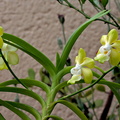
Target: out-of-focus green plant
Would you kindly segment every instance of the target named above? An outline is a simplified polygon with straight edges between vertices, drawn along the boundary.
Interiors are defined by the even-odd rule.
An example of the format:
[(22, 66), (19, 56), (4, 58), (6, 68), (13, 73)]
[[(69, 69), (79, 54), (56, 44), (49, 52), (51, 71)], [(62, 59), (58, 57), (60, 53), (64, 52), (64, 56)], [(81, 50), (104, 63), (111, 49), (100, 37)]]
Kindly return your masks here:
[[(120, 96), (119, 91), (120, 87), (119, 83), (115, 82), (111, 82), (104, 79), (105, 75), (114, 70), (117, 75), (119, 74), (115, 71), (119, 66), (119, 64), (116, 64), (106, 71), (103, 70), (97, 66), (92, 64), (94, 60), (90, 58), (86, 57), (85, 51), (81, 48), (76, 59), (76, 67), (72, 66), (70, 60), (69, 55), (72, 48), (74, 44), (83, 31), (94, 21), (99, 20), (104, 22), (109, 25), (107, 26), (112, 25), (119, 29), (119, 25), (110, 13), (106, 8), (108, 1), (98, 1), (90, 0), (91, 4), (100, 12), (92, 17), (91, 17), (86, 14), (83, 9), (83, 5), (85, 4), (86, 0), (78, 0), (81, 7), (80, 11), (67, 0), (56, 0), (61, 4), (67, 6), (76, 10), (85, 16), (88, 20), (77, 28), (67, 40), (65, 34), (64, 29), (64, 25), (65, 21), (64, 16), (59, 15), (59, 19), (61, 23), (63, 32), (64, 42), (59, 39), (58, 42), (62, 51), (62, 54), (56, 53), (56, 65), (53, 64), (51, 60), (40, 51), (22, 39), (10, 34), (1, 32), (0, 51), (1, 58), (4, 62), (4, 63), (15, 79), (10, 80), (0, 83), (0, 92), (11, 92), (28, 96), (34, 98), (41, 106), (41, 111), (35, 110), (37, 109), (27, 104), (21, 103), (18, 101), (7, 101), (0, 99), (0, 105), (7, 108), (19, 116), (23, 120), (31, 120), (30, 116), (26, 115), (26, 111), (34, 116), (35, 120), (47, 120), (51, 118), (55, 120), (63, 120), (62, 116), (53, 115), (52, 111), (53, 111), (55, 106), (59, 103), (64, 105), (70, 109), (82, 120), (89, 120), (93, 118), (93, 114), (94, 114), (97, 120), (98, 119), (94, 109), (103, 105), (103, 100), (99, 99), (94, 101), (94, 91), (97, 90), (107, 93), (103, 85), (108, 86), (112, 91), (120, 104)], [(28, 77), (24, 79), (21, 79), (17, 77), (11, 68), (9, 61), (3, 53), (2, 47), (4, 43), (12, 46), (17, 49), (21, 50), (29, 55), (44, 67), (40, 71), (41, 81), (35, 79), (35, 73), (33, 69), (28, 69)], [(70, 73), (74, 74), (72, 75), (80, 76), (79, 79), (74, 77), (74, 87), (70, 88), (71, 82), (64, 80), (64, 76)], [(36, 93), (32, 90), (32, 86), (36, 86), (42, 89), (46, 93), (46, 97), (44, 98), (40, 95)], [(101, 74), (99, 74), (92, 70), (92, 71), (85, 68), (83, 70), (83, 66), (90, 68), (95, 68), (101, 72)], [(85, 87), (82, 85), (88, 80), (90, 84)], [(111, 22), (104, 18), (107, 16), (113, 21)], [(62, 95), (58, 98), (56, 98), (57, 93), (60, 93)], [(3, 120), (5, 119), (0, 113), (0, 119)], [(12, 57), (12, 63), (17, 59), (14, 57)], [(24, 85), (23, 87), (15, 86), (18, 84)], [(94, 113), (89, 112), (89, 108), (92, 108), (93, 112)], [(14, 83), (15, 87), (11, 87), (8, 85), (13, 85)], [(17, 100), (20, 98), (16, 95)], [(114, 76), (114, 80), (115, 78), (120, 76)], [(114, 40), (114, 37), (110, 38)], [(78, 88), (74, 90), (73, 88)]]

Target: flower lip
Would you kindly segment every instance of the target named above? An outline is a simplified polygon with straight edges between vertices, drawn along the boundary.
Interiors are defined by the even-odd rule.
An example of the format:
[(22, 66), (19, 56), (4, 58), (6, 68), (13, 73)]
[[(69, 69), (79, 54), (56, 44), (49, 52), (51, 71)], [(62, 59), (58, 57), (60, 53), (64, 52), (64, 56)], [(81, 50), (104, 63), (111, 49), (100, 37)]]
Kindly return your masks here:
[(81, 74), (81, 70), (82, 66), (79, 64), (75, 64), (77, 65), (75, 67), (71, 69), (71, 74), (76, 75), (80, 75)]

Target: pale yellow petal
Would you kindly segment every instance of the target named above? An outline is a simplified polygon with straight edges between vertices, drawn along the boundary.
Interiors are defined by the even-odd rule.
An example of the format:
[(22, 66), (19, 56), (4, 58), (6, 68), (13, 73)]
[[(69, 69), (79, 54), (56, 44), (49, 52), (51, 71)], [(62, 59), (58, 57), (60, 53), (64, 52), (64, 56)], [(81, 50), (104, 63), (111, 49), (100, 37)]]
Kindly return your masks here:
[(85, 53), (84, 49), (80, 48), (78, 53), (78, 57), (77, 55), (75, 61), (77, 64), (81, 64), (83, 61), (83, 60), (86, 56), (86, 51)]
[(19, 59), (18, 55), (14, 52), (8, 52), (7, 57), (8, 63), (14, 65), (15, 65), (19, 63)]
[(100, 40), (100, 43), (103, 45), (105, 45), (107, 41), (107, 35), (103, 35)]
[(6, 51), (15, 51), (13, 52), (17, 51), (17, 48), (10, 45), (7, 45), (6, 49), (8, 50)]
[(95, 63), (93, 59), (86, 57), (85, 56), (83, 63), (80, 65), (85, 66), (89, 68), (94, 68)]
[(82, 79), (81, 75), (73, 75), (71, 79), (66, 83), (71, 84), (76, 84), (74, 83)]
[(0, 36), (2, 36), (4, 32), (3, 28), (0, 26)]
[(0, 50), (3, 46), (3, 40), (1, 36), (0, 39)]
[(107, 55), (103, 54), (97, 54), (97, 56), (93, 59), (101, 63), (105, 63), (104, 62), (109, 60), (111, 58)]
[(0, 65), (3, 65), (4, 63), (3, 59), (2, 58), (1, 56), (0, 59)]
[(108, 37), (107, 35), (108, 39), (108, 43), (111, 44), (115, 42), (118, 38), (118, 34), (117, 30), (113, 29), (108, 33)]
[(120, 54), (118, 50), (114, 49), (112, 49), (110, 56), (110, 64), (114, 66), (118, 65), (118, 64), (120, 61)]
[(116, 40), (118, 41), (115, 41), (115, 43), (111, 45), (111, 46), (119, 51), (120, 51), (120, 40)]
[(4, 62), (2, 58), (0, 56), (0, 70), (7, 69), (7, 67)]
[(92, 82), (93, 77), (93, 73), (92, 73), (91, 69), (87, 68), (82, 68), (82, 72), (83, 78), (86, 84), (87, 83), (88, 84)]

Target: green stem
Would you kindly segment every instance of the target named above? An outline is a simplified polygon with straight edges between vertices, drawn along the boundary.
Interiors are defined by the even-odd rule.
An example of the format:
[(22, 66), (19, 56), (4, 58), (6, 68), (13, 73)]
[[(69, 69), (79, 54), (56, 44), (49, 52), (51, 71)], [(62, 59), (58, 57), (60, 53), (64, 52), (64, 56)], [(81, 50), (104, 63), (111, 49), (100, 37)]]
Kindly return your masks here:
[(101, 69), (101, 68), (95, 65), (94, 67), (98, 70), (104, 74), (105, 72), (105, 71)]
[(89, 16), (82, 11), (81, 11), (77, 8), (71, 4), (71, 3), (66, 0), (64, 0), (68, 5), (69, 7), (74, 9), (83, 15), (85, 18), (90, 19), (90, 16)]
[(16, 80), (20, 83), (27, 89), (29, 89), (24, 83), (20, 81), (16, 75), (14, 73), (10, 67), (3, 54), (2, 55), (2, 50), (0, 48), (0, 52), (1, 56), (9, 70)]
[(64, 44), (66, 44), (66, 40), (65, 33), (64, 24), (60, 24), (62, 25), (62, 29), (64, 41)]
[(63, 97), (59, 99), (62, 100), (75, 95), (81, 92), (90, 88), (100, 81), (106, 74), (113, 70), (116, 66), (115, 66), (113, 67), (107, 71), (102, 75), (97, 79), (99, 80), (97, 80), (88, 86), (82, 89), (78, 90), (78, 91), (71, 94)]

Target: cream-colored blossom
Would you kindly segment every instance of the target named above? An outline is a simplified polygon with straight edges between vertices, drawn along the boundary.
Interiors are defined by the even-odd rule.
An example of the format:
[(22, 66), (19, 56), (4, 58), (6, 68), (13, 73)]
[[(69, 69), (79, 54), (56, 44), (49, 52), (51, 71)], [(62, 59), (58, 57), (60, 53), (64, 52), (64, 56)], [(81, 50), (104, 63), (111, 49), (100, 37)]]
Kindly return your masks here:
[(100, 41), (102, 45), (99, 49), (97, 54), (95, 58), (94, 58), (95, 60), (101, 62), (99, 63), (104, 63), (105, 61), (109, 61), (111, 65), (117, 65), (120, 61), (120, 40), (118, 40), (118, 32), (114, 29), (113, 29), (107, 34), (109, 35), (104, 35), (102, 36)]
[(80, 48), (79, 52), (78, 53), (78, 57), (77, 55), (75, 59), (76, 65), (76, 66), (71, 69), (71, 73), (73, 76), (72, 77), (68, 82), (68, 83), (73, 84), (78, 81), (82, 79), (84, 79), (85, 83), (91, 83), (93, 76), (91, 69), (92, 68), (94, 67), (94, 60), (90, 58), (86, 57), (86, 53), (85, 53), (84, 49)]

